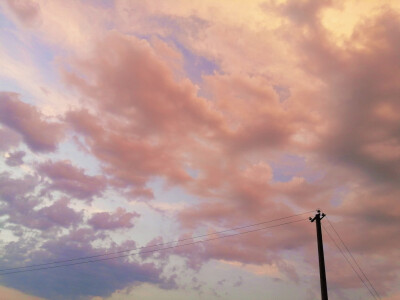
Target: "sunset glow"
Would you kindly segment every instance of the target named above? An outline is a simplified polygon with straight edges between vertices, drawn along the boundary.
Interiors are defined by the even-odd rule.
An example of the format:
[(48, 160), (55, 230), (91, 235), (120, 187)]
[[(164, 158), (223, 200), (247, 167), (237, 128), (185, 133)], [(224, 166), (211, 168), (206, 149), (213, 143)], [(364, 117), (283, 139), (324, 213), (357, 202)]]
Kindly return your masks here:
[[(329, 216), (322, 221), (329, 299), (400, 299), (400, 0), (169, 0), (163, 1), (109, 0), (6, 0), (0, 2), (0, 153), (0, 289), (1, 299), (182, 300), (250, 299), (315, 300), (321, 298), (315, 224), (308, 221), (319, 208)], [(363, 284), (337, 247), (346, 253), (340, 237), (368, 278)], [(200, 244), (196, 238), (210, 239), (228, 234), (228, 229), (260, 223), (265, 227), (243, 227), (253, 232), (215, 239)], [(167, 243), (178, 240), (189, 245), (174, 247)], [(23, 266), (40, 265), (40, 270), (31, 271)]]

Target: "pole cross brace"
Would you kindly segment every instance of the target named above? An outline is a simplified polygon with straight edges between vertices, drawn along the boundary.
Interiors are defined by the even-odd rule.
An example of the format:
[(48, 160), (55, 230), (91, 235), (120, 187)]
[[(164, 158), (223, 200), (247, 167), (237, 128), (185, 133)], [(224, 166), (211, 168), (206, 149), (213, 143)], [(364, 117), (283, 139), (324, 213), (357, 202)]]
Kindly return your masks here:
[(313, 222), (315, 221), (318, 216), (319, 220), (321, 220), (327, 215), (324, 213), (322, 213), (322, 215), (320, 210), (317, 210), (317, 213), (314, 217), (314, 218), (309, 217), (309, 219), (312, 223)]

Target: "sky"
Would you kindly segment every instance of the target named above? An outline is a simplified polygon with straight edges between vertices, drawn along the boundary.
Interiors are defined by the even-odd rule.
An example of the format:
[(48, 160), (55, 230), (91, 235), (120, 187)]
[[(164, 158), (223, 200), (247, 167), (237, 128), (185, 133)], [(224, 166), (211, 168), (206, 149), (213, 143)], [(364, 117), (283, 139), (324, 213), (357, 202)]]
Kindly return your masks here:
[[(400, 2), (395, 0), (169, 0), (165, 1), (107, 0), (5, 0), (0, 2), (0, 268), (0, 291), (2, 299), (153, 300), (321, 299), (315, 225), (308, 220), (318, 208), (328, 215), (322, 221), (329, 299), (400, 299)], [(173, 241), (200, 241), (195, 237), (225, 231), (212, 237), (226, 236), (226, 230), (273, 220), (268, 228), (247, 233), (189, 245), (161, 250), (159, 245)], [(90, 257), (107, 258), (106, 253), (132, 254), (123, 257), (61, 267), (9, 274), (4, 270), (58, 261), (83, 262), (75, 258)], [(342, 240), (374, 287), (368, 290), (352, 268), (364, 278), (340, 241)], [(133, 252), (122, 252), (141, 247), (151, 247)]]

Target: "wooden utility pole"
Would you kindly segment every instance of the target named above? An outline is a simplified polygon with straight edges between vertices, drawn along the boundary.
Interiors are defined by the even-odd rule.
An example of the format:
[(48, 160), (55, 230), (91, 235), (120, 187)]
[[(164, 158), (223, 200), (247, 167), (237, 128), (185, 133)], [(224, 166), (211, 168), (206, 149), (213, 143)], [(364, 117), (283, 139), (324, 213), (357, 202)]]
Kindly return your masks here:
[(322, 238), (321, 221), (325, 216), (324, 212), (321, 215), (321, 211), (317, 209), (317, 213), (313, 218), (309, 218), (311, 222), (316, 222), (317, 239), (318, 247), (319, 265), (320, 277), (321, 295), (321, 299), (324, 300), (328, 300), (327, 286), (326, 279), (325, 264), (324, 257), (323, 242)]

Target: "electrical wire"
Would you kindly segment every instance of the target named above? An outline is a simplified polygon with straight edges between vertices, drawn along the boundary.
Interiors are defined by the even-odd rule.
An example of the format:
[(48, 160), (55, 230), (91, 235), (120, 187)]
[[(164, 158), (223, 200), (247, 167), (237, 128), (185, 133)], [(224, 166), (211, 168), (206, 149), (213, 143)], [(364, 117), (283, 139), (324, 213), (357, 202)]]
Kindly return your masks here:
[(333, 225), (330, 221), (328, 217), (327, 219), (329, 224), (332, 228), (339, 239), (356, 265), (369, 284), (371, 286), (375, 293), (379, 300), (381, 298), (379, 294), (369, 279), (353, 256), (349, 249), (344, 242)]
[(368, 290), (375, 300), (377, 298), (370, 288), (365, 282), (364, 280), (359, 274), (353, 266), (347, 257), (344, 253), (342, 249), (341, 249), (325, 227), (326, 226), (322, 225), (323, 228), (340, 252), (350, 266), (353, 270), (364, 285)]
[(300, 219), (298, 220), (292, 221), (279, 224), (246, 231), (241, 232), (223, 236), (192, 242), (184, 244), (180, 244), (159, 249), (156, 249), (128, 254), (120, 255), (117, 256), (98, 259), (78, 262), (67, 264), (51, 266), (17, 271), (7, 272), (0, 274), (0, 276), (14, 274), (19, 273), (23, 273), (42, 270), (59, 268), (61, 267), (65, 267), (84, 264), (97, 262), (110, 260), (113, 259), (127, 257), (134, 255), (141, 254), (150, 253), (172, 249), (196, 244), (226, 238), (250, 233), (272, 228), (303, 221), (305, 221), (308, 219)]
[(89, 256), (80, 257), (71, 259), (63, 260), (59, 260), (47, 263), (33, 264), (27, 266), (17, 267), (12, 268), (0, 269), (0, 273), (1, 272), (24, 269), (41, 266), (45, 266), (49, 265), (58, 264), (69, 262), (100, 257), (106, 256), (128, 252), (145, 249), (153, 247), (165, 246), (170, 244), (177, 243), (189, 240), (197, 239), (203, 237), (224, 233), (228, 232), (247, 228), (257, 226), (274, 222), (299, 216), (313, 212), (313, 210), (305, 212), (284, 217), (274, 219), (258, 223), (237, 227), (216, 232), (207, 234), (200, 235), (179, 240), (162, 243), (146, 246), (139, 247), (117, 251)]

